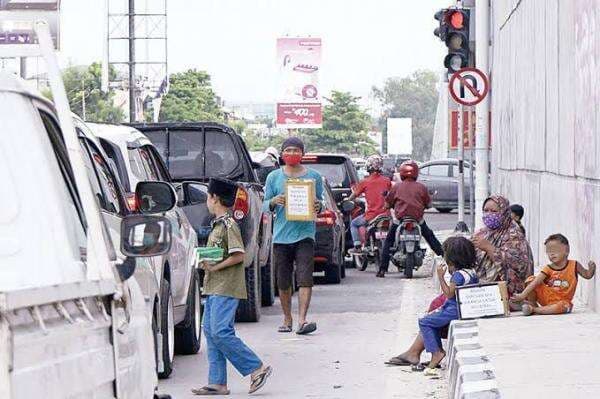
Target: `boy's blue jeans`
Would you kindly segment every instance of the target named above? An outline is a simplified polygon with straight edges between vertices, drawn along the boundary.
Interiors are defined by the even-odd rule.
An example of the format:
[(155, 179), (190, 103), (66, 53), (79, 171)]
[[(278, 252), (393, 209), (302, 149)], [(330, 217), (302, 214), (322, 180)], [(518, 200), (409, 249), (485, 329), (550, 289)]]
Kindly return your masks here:
[(207, 350), (209, 366), (208, 384), (227, 385), (227, 374), (226, 359), (244, 376), (247, 376), (259, 368), (262, 363), (256, 354), (246, 346), (240, 338), (235, 335), (234, 322), (239, 300), (235, 298), (215, 295), (210, 295), (206, 300), (203, 319), (203, 328), (207, 344)]
[(419, 319), (419, 327), (424, 343), (426, 351), (430, 353), (434, 353), (442, 350), (442, 345), (440, 331), (443, 327), (449, 325), (452, 320), (458, 319), (458, 311), (456, 303), (449, 303), (448, 301), (440, 308)]

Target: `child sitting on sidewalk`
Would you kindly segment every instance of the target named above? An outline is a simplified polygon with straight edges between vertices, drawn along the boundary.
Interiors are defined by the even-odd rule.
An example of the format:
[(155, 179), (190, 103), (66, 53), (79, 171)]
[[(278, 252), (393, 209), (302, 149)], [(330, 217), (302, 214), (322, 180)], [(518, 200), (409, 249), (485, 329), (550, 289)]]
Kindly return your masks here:
[(458, 319), (458, 309), (455, 297), (456, 287), (478, 283), (477, 275), (472, 268), (476, 260), (475, 248), (472, 242), (465, 237), (457, 236), (448, 238), (443, 245), (444, 260), (448, 266), (448, 271), (451, 275), (450, 284), (446, 283), (444, 276), (446, 272), (444, 265), (439, 265), (437, 271), (442, 291), (448, 299), (440, 308), (419, 319), (419, 326), (426, 350), (432, 354), (432, 358), (425, 372), (426, 375), (434, 375), (436, 369), (445, 356), (441, 341), (440, 330), (445, 327), (453, 320)]
[(522, 293), (515, 295), (512, 299), (517, 302), (527, 301), (523, 306), (523, 315), (528, 316), (534, 314), (555, 314), (570, 313), (573, 306), (572, 302), (576, 289), (579, 275), (586, 279), (591, 279), (595, 274), (596, 265), (592, 260), (588, 264), (588, 270), (577, 261), (568, 259), (570, 249), (568, 239), (563, 234), (555, 234), (548, 237), (545, 242), (547, 256), (552, 263), (544, 267), (537, 276), (530, 276), (526, 281), (527, 286)]
[(244, 376), (251, 375), (250, 394), (263, 387), (272, 370), (270, 366), (266, 367), (253, 351), (248, 348), (241, 339), (235, 335), (234, 324), (236, 311), (240, 300), (247, 298), (244, 267), (243, 263), (245, 250), (239, 227), (229, 213), (229, 208), (234, 205), (237, 189), (236, 183), (225, 179), (213, 178), (209, 181), (207, 204), (208, 210), (215, 218), (212, 223), (212, 230), (207, 241), (207, 246), (219, 247), (223, 249), (224, 255), (223, 260), (216, 264), (202, 262), (201, 266), (205, 271), (203, 294), (208, 296), (205, 306), (203, 318), (203, 327), (207, 344), (207, 353), (209, 366), (208, 377), (208, 385), (191, 391), (197, 395), (228, 395), (226, 359), (230, 361), (235, 368)]

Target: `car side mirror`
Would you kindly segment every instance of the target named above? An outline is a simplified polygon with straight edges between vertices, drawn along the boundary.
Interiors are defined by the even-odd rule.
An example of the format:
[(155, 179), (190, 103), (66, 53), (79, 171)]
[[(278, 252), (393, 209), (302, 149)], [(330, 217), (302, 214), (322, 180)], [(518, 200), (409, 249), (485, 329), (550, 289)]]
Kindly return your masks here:
[(135, 194), (140, 212), (144, 214), (150, 214), (163, 213), (173, 209), (177, 202), (176, 192), (170, 184), (165, 182), (139, 182), (136, 187)]
[(355, 205), (353, 201), (345, 200), (341, 202), (341, 207), (343, 211), (343, 212), (348, 213), (352, 211), (355, 207)]
[(181, 185), (181, 189), (183, 193), (183, 205), (190, 206), (188, 205), (206, 204), (208, 197), (207, 186), (203, 184), (195, 182), (183, 182)]
[[(149, 257), (162, 255), (166, 253), (170, 250), (172, 241), (172, 227), (171, 223), (166, 217), (160, 216), (134, 215), (129, 215), (122, 220), (121, 225), (121, 252), (127, 257), (135, 258), (138, 257)], [(127, 268), (126, 262), (123, 262), (123, 270)], [(129, 272), (124, 273), (126, 276)]]

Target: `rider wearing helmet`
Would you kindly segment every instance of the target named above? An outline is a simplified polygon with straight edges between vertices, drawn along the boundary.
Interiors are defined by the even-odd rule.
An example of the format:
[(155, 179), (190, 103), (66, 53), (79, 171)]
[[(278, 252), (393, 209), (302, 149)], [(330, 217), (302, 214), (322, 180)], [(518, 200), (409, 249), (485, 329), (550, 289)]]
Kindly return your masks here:
[[(442, 246), (424, 220), (424, 211), (431, 206), (431, 198), (425, 185), (416, 181), (419, 174), (419, 168), (415, 161), (409, 160), (402, 163), (399, 169), (399, 173), (401, 181), (393, 186), (386, 199), (386, 203), (388, 207), (393, 209), (397, 219), (401, 220), (406, 217), (411, 217), (418, 221), (420, 225), (422, 234), (432, 250), (440, 257), (443, 253)], [(389, 265), (390, 257), (390, 247), (394, 245), (395, 236), (398, 224), (394, 223), (391, 227), (386, 238), (382, 251), (382, 257), (379, 271), (376, 277), (384, 277)]]
[(365, 214), (359, 216), (352, 220), (351, 225), (351, 233), (354, 244), (354, 248), (353, 252), (356, 253), (361, 250), (361, 240), (359, 231), (360, 227), (364, 226), (371, 220), (380, 215), (389, 213), (385, 201), (385, 197), (391, 186), (391, 182), (389, 178), (382, 175), (383, 163), (382, 157), (378, 155), (371, 155), (366, 162), (366, 169), (369, 175), (359, 182), (353, 189), (353, 194), (347, 199), (351, 201), (364, 193), (367, 209)]

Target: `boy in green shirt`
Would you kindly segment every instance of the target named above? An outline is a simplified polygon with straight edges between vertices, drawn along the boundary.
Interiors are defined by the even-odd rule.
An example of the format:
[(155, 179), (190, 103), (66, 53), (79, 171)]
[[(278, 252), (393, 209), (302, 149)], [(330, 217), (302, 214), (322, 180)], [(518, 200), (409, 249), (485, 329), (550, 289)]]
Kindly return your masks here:
[(227, 179), (214, 178), (209, 181), (207, 204), (209, 212), (215, 216), (212, 226), (212, 230), (208, 238), (207, 246), (219, 247), (223, 249), (223, 260), (217, 264), (202, 262), (201, 266), (205, 271), (203, 294), (208, 296), (204, 309), (203, 326), (206, 340), (209, 366), (208, 385), (191, 391), (197, 395), (228, 395), (226, 359), (244, 376), (251, 375), (250, 394), (263, 387), (273, 368), (264, 365), (255, 353), (244, 344), (242, 340), (235, 335), (234, 324), (236, 311), (240, 300), (247, 298), (243, 261), (245, 251), (239, 227), (229, 213), (229, 208), (233, 206), (237, 191), (237, 184)]

